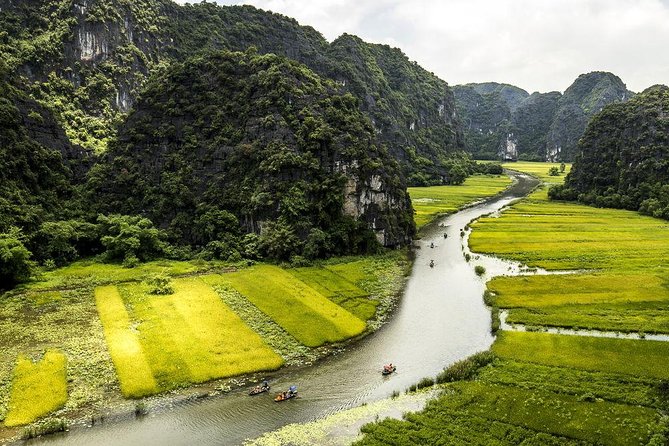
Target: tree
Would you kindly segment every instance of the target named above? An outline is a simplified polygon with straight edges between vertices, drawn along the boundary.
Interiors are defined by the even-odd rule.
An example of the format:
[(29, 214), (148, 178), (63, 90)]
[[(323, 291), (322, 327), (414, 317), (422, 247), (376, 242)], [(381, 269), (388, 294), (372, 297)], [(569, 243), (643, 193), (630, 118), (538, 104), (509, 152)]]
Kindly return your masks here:
[(0, 234), (0, 288), (10, 288), (29, 279), (31, 275), (33, 264), (30, 260), (32, 253), (24, 246), (21, 233), (17, 228), (11, 228), (9, 232)]
[(548, 172), (550, 176), (558, 176), (560, 175), (560, 171), (559, 171), (558, 167), (554, 166), (552, 167), (550, 167)]
[(149, 219), (137, 216), (120, 215), (116, 214), (111, 216), (99, 215), (97, 220), (100, 225), (100, 231), (102, 236), (100, 240), (105, 249), (108, 260), (124, 260), (130, 267), (137, 261), (146, 261), (164, 253), (167, 246), (164, 240), (165, 236), (163, 232), (157, 229)]
[(566, 166), (564, 162), (563, 161), (560, 165), (560, 173), (564, 173), (566, 168)]

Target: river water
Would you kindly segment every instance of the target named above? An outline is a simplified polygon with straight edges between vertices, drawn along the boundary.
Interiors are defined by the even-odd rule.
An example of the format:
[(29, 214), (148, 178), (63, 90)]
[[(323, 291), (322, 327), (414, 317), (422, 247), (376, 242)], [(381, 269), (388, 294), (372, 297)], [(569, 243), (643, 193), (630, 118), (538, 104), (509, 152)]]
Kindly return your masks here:
[[(463, 239), (459, 233), (471, 220), (500, 209), (515, 199), (526, 195), (539, 182), (529, 176), (514, 173), (515, 183), (503, 194), (444, 218), (426, 230), (422, 239), (416, 242), (416, 259), (403, 296), (391, 320), (378, 331), (342, 352), (310, 366), (282, 371), (271, 377), (272, 393), (249, 398), (244, 388), (220, 396), (186, 402), (136, 419), (132, 417), (87, 428), (74, 428), (68, 432), (25, 442), (29, 444), (68, 445), (139, 445), (149, 444), (172, 445), (234, 445), (290, 423), (311, 421), (363, 403), (387, 398), (395, 392), (401, 392), (424, 377), (434, 377), (445, 367), (478, 351), (487, 349), (493, 341), (490, 331), (490, 313), (481, 300), (486, 280), (474, 274), (475, 261), (467, 263), (463, 256)], [(297, 385), (300, 397), (283, 403), (276, 403), (271, 399), (276, 392), (293, 384)], [(385, 378), (380, 373), (383, 363), (396, 363), (398, 372)], [(430, 260), (434, 260), (435, 266), (429, 267)]]

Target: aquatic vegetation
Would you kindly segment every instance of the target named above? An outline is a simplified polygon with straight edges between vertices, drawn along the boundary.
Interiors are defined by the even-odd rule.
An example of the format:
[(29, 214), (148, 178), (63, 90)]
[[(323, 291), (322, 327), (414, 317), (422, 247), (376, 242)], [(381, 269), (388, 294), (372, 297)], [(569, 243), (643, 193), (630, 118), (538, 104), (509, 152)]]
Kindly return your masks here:
[(14, 372), (9, 405), (9, 411), (4, 421), (5, 425), (10, 427), (29, 424), (38, 418), (64, 406), (67, 399), (67, 385), (66, 366), (67, 360), (64, 354), (56, 350), (48, 350), (40, 361), (34, 362), (25, 356), (19, 356)]
[(500, 357), (533, 363), (561, 367), (566, 367), (594, 371), (604, 371), (641, 377), (660, 379), (669, 379), (669, 368), (666, 363), (669, 356), (669, 343), (660, 341), (617, 339), (585, 336), (558, 335), (545, 333), (523, 332), (499, 332), (491, 350)]
[(438, 216), (456, 211), (464, 205), (496, 194), (502, 191), (512, 183), (511, 179), (504, 175), (474, 175), (467, 178), (463, 185), (452, 185), (425, 187), (408, 187), (415, 213), (414, 219), (418, 228), (427, 224)]
[(331, 342), (341, 341), (359, 334), (365, 330), (367, 324), (349, 312), (334, 303), (281, 268), (270, 265), (258, 265), (250, 268), (223, 276), (227, 282), (283, 328), (306, 346), (315, 347)]

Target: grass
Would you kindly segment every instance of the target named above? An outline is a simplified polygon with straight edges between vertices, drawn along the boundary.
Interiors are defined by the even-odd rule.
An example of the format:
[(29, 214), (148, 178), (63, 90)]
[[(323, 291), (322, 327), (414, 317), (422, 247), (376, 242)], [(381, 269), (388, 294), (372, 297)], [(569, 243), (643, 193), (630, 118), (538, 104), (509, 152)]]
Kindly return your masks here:
[(405, 415), (405, 421), (387, 420), (362, 427), (365, 437), (355, 445), (404, 444), (494, 444), (498, 445), (537, 444), (545, 445), (584, 444), (640, 445), (648, 440), (653, 433), (654, 424), (660, 419), (657, 410), (605, 401), (595, 403), (580, 401), (578, 397), (539, 390), (532, 390), (475, 382), (458, 382), (447, 386), (444, 395), (430, 402), (424, 411)]
[(496, 194), (507, 188), (511, 183), (511, 179), (503, 175), (472, 175), (462, 185), (452, 186), (412, 187), (408, 189), (415, 212), (415, 220), (418, 228), (422, 227), (439, 216), (453, 212), (467, 204)]
[[(166, 296), (150, 295), (147, 285), (140, 283), (126, 283), (118, 286), (119, 294), (128, 310), (125, 314), (119, 306), (118, 298), (114, 302), (104, 301), (106, 308), (101, 311), (113, 316), (102, 318), (108, 341), (125, 396), (138, 397), (152, 391), (152, 385), (155, 380), (155, 391), (161, 391), (218, 378), (228, 377), (256, 371), (277, 369), (284, 362), (274, 351), (233, 312), (225, 305), (211, 287), (199, 278), (183, 278), (173, 280), (174, 294)], [(101, 291), (110, 296), (114, 294), (106, 288)], [(130, 346), (124, 353), (118, 351)], [(140, 367), (134, 367), (136, 359)]]
[(500, 332), (492, 348), (493, 352), (503, 358), (551, 366), (568, 367), (581, 370), (600, 371), (656, 379), (669, 379), (669, 342), (646, 341), (552, 334), (528, 332)]
[(278, 267), (270, 265), (259, 265), (244, 270), (224, 275), (222, 283), (228, 283), (284, 329), (306, 346), (315, 347), (325, 344), (344, 340), (362, 333), (366, 327), (365, 322), (331, 301), (315, 290), (297, 279), (290, 273)]
[(94, 258), (78, 261), (57, 270), (44, 272), (40, 280), (27, 284), (23, 289), (34, 290), (39, 290), (63, 288), (73, 288), (123, 282), (137, 280), (156, 274), (183, 275), (206, 271), (225, 265), (217, 262), (158, 260), (139, 264), (136, 268), (125, 268), (121, 264), (101, 263)]
[(35, 362), (23, 356), (19, 356), (14, 372), (12, 383), (9, 410), (4, 421), (5, 425), (9, 427), (29, 424), (39, 418), (64, 406), (67, 400), (67, 385), (66, 366), (67, 360), (64, 354), (55, 350), (48, 350), (41, 361)]

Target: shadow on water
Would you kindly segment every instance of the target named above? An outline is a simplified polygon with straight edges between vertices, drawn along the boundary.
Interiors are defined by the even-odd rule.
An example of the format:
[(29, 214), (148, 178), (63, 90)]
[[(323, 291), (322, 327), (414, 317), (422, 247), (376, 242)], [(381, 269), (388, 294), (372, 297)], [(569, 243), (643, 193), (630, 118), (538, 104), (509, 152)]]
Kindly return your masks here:
[[(490, 315), (481, 298), (485, 287), (484, 279), (477, 277), (471, 265), (464, 260), (460, 230), (475, 218), (495, 211), (530, 192), (538, 183), (537, 179), (514, 172), (515, 182), (511, 187), (498, 196), (444, 218), (424, 231), (423, 238), (416, 242), (415, 262), (402, 299), (392, 319), (380, 330), (342, 352), (308, 367), (281, 372), (273, 381), (271, 394), (248, 397), (244, 388), (219, 397), (196, 400), (138, 418), (103, 424), (86, 429), (77, 428), (67, 432), (27, 442), (54, 445), (74, 445), (199, 444), (206, 445), (237, 444), (290, 423), (310, 421), (354, 406), (388, 397), (427, 376), (434, 376), (451, 363), (489, 347), (493, 340), (489, 332)], [(291, 385), (298, 384), (300, 397), (281, 403), (272, 402), (274, 393)], [(397, 365), (397, 372), (387, 377), (381, 376), (382, 364), (392, 362)], [(430, 260), (434, 260), (435, 266), (429, 267)]]

